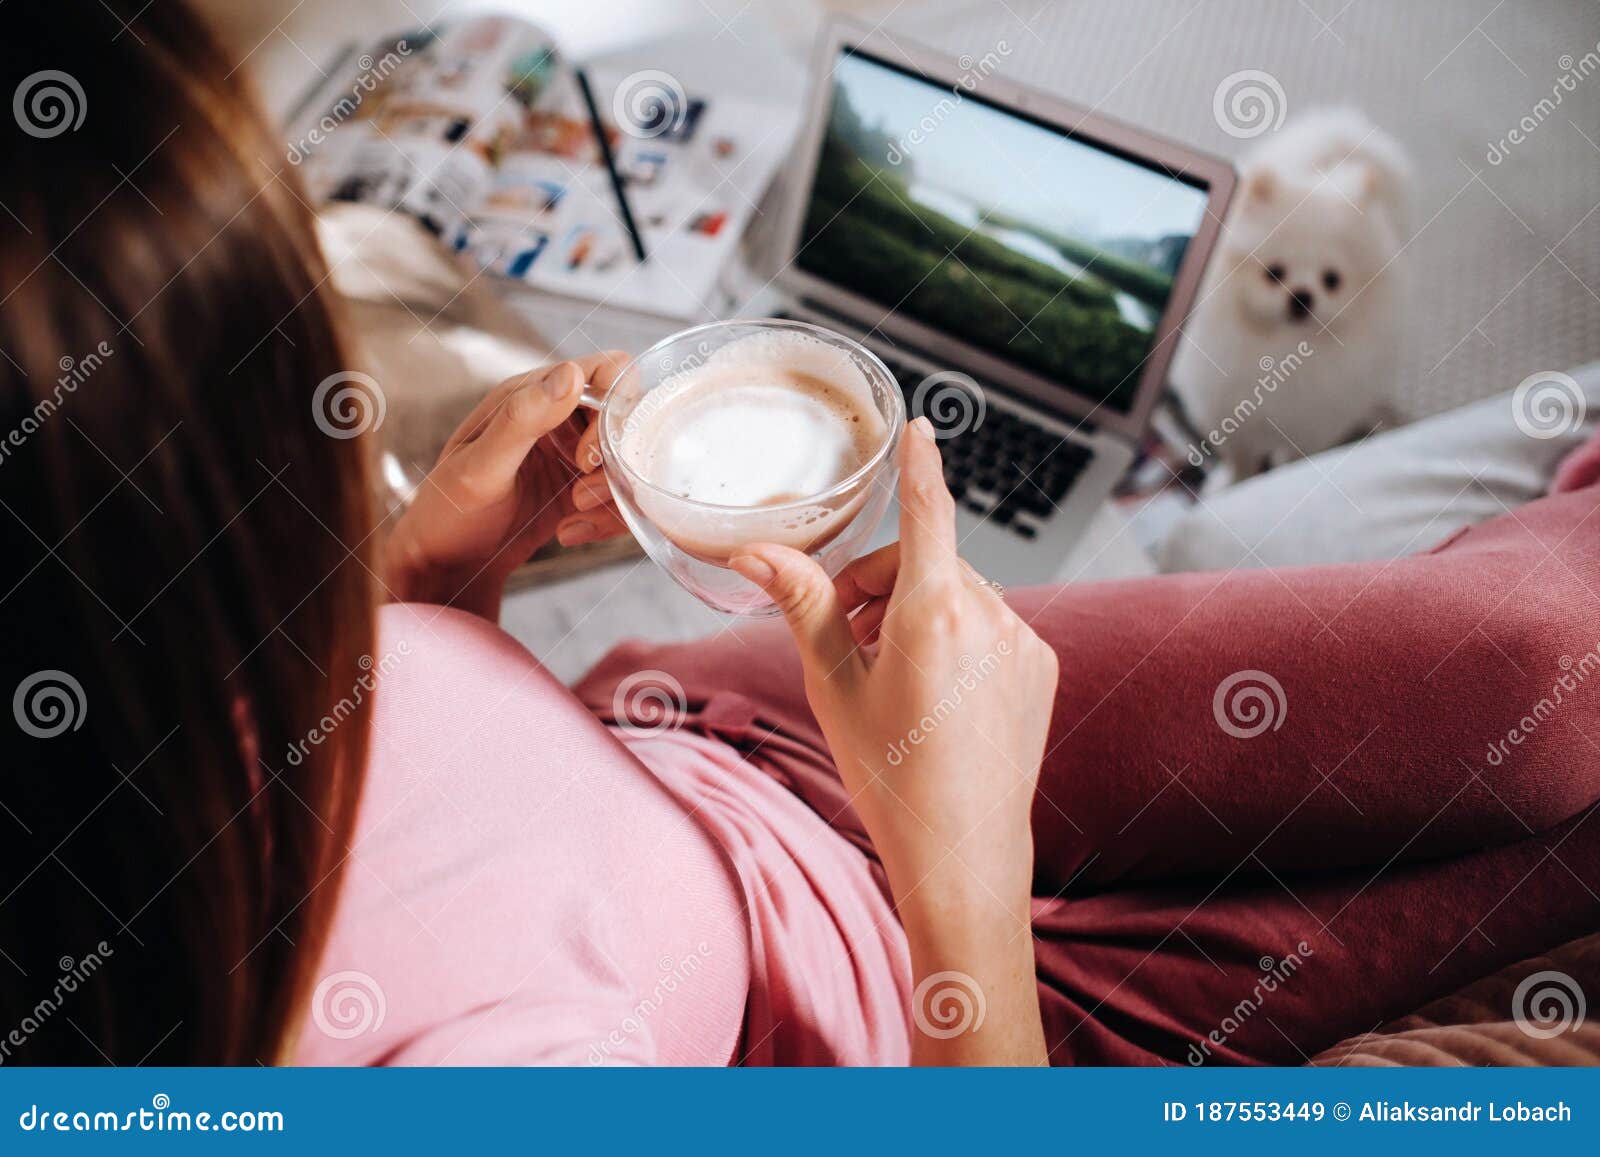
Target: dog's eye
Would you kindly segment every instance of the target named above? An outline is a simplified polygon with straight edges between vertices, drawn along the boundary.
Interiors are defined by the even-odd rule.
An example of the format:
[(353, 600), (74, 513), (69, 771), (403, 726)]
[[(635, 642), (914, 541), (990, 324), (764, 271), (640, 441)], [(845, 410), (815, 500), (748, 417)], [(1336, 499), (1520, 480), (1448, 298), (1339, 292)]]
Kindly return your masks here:
[(1281, 282), (1286, 275), (1286, 271), (1283, 265), (1275, 263), (1266, 267), (1265, 272), (1267, 279), (1274, 282)]
[(1336, 291), (1339, 287), (1341, 283), (1341, 275), (1335, 270), (1330, 269), (1324, 271), (1322, 278), (1322, 282), (1325, 289), (1330, 292)]

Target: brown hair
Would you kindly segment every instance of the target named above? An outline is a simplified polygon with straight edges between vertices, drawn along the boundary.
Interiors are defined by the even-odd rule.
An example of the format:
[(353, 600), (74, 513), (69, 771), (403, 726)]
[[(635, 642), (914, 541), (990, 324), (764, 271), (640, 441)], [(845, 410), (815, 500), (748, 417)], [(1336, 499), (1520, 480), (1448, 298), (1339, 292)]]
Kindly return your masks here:
[(283, 1058), (314, 981), (359, 797), (368, 722), (361, 708), (328, 732), (318, 721), (362, 679), (372, 645), (374, 600), (365, 440), (330, 437), (313, 406), (319, 383), (353, 367), (342, 345), (311, 220), (280, 140), (241, 91), (229, 57), (179, 2), (40, 4), (0, 12), (0, 87), (16, 114), (0, 127), (0, 626), (4, 628), (0, 792), (0, 1063), (269, 1063)]

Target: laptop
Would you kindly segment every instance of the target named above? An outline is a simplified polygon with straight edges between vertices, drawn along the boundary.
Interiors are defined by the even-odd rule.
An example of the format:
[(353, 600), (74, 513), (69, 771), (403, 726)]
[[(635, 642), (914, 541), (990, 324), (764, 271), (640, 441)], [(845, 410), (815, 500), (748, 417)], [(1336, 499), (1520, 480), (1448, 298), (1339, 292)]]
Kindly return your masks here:
[(957, 499), (961, 551), (987, 575), (1009, 586), (1058, 578), (1075, 542), (1134, 459), (1236, 182), (1230, 165), (1005, 79), (1000, 55), (953, 57), (912, 46), (855, 22), (837, 21), (822, 36), (811, 106), (797, 155), (796, 191), (784, 229), (783, 312), (849, 334), (876, 352), (902, 382), (910, 416), (927, 415), (941, 436), (947, 482)]

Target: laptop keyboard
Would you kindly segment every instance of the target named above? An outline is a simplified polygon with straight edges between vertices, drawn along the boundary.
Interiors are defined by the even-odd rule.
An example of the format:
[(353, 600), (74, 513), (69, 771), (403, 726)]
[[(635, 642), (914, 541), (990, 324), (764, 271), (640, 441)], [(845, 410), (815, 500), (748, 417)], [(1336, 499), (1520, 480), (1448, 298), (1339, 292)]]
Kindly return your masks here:
[[(1034, 539), (1094, 457), (1092, 448), (1039, 426), (1020, 415), (989, 406), (974, 426), (975, 406), (932, 407), (926, 415), (940, 435), (946, 482), (958, 504), (1025, 539)], [(915, 391), (927, 376), (921, 371), (885, 358), (885, 364), (898, 379), (906, 398), (909, 417), (920, 416), (912, 410)], [(951, 381), (941, 385), (941, 392), (964, 388)], [(938, 408), (947, 410), (946, 421), (941, 420)]]

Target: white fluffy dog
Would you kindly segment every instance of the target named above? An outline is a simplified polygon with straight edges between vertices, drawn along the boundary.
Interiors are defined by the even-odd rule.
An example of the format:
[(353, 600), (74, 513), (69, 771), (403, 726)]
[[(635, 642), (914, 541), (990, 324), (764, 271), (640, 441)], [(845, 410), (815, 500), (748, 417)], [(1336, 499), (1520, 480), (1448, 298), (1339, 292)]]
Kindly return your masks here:
[(1241, 186), (1172, 367), (1171, 383), (1199, 437), (1188, 456), (1197, 467), (1214, 457), (1223, 467), (1210, 473), (1208, 484), (1241, 479), (1283, 462), (1328, 448), (1381, 421), (1393, 381), (1407, 298), (1401, 253), (1408, 237), (1410, 168), (1400, 146), (1356, 111), (1339, 109), (1308, 112), (1259, 144), (1243, 163)]

